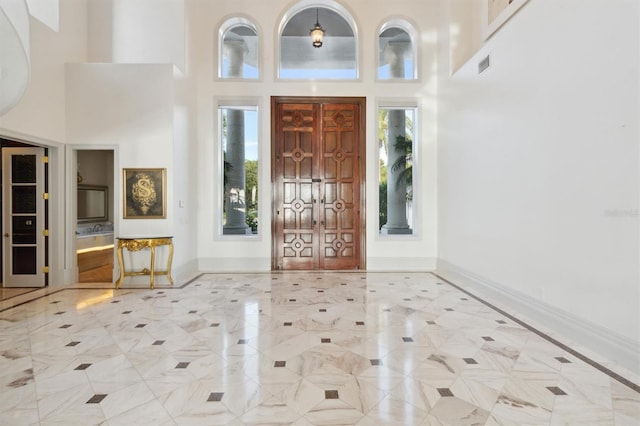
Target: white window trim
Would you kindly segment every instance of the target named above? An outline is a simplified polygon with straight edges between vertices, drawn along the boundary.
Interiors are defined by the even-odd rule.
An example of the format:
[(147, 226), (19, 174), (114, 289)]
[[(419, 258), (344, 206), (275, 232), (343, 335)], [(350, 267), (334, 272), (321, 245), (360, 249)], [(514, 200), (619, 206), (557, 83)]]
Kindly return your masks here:
[[(394, 17), (386, 20), (384, 22), (379, 28), (375, 39), (376, 65), (375, 69), (376, 81), (381, 83), (396, 82), (420, 82), (420, 76), (419, 43), (418, 32), (415, 26), (408, 19), (400, 17)], [(403, 78), (395, 78), (381, 79), (379, 75), (379, 65), (381, 60), (380, 55), (379, 41), (381, 33), (390, 28), (398, 28), (404, 30), (409, 36), (411, 40), (412, 53), (413, 57), (413, 78), (409, 79)]]
[(224, 168), (223, 139), (221, 122), (222, 120), (221, 109), (229, 108), (256, 111), (257, 115), (258, 127), (257, 135), (258, 151), (258, 182), (260, 185), (263, 166), (263, 158), (261, 146), (262, 111), (260, 105), (260, 98), (250, 97), (236, 98), (215, 98), (214, 101), (215, 126), (214, 131), (215, 139), (214, 143), (215, 147), (214, 151), (215, 153), (214, 163), (215, 167), (214, 175), (216, 184), (213, 192), (215, 197), (213, 218), (215, 231), (214, 236), (214, 240), (231, 240), (244, 241), (251, 240), (260, 241), (265, 231), (263, 227), (264, 222), (261, 218), (264, 210), (261, 206), (265, 202), (258, 200), (258, 233), (253, 235), (228, 235), (223, 234), (223, 209), (224, 187), (220, 183), (224, 181)]
[[(216, 80), (227, 81), (262, 81), (262, 59), (261, 54), (262, 40), (261, 33), (255, 23), (249, 17), (235, 16), (234, 17), (226, 18), (220, 26), (218, 31), (217, 40), (217, 69)], [(222, 68), (223, 64), (224, 47), (223, 44), (225, 33), (231, 29), (238, 26), (245, 26), (250, 28), (255, 32), (258, 39), (257, 61), (258, 77), (256, 78), (239, 78), (235, 77), (231, 78), (222, 76), (223, 72)]]
[[(412, 230), (412, 234), (399, 234), (385, 235), (380, 233), (379, 223), (376, 224), (375, 239), (385, 241), (415, 239), (417, 240), (421, 238), (421, 208), (423, 200), (421, 182), (421, 166), (423, 162), (420, 156), (421, 126), (421, 113), (420, 100), (415, 98), (387, 98), (376, 100), (375, 118), (374, 123), (375, 127), (374, 134), (378, 135), (378, 113), (380, 109), (410, 109), (415, 111), (413, 134), (413, 146), (412, 150), (413, 162), (412, 188), (413, 190), (413, 220), (409, 225)], [(375, 214), (376, 220), (379, 216), (379, 211), (380, 201), (379, 197), (380, 175), (380, 150), (375, 148), (375, 181), (376, 185), (374, 205), (376, 210)], [(376, 137), (376, 146), (378, 141)]]
[[(274, 64), (275, 80), (280, 81), (290, 82), (316, 80), (333, 82), (342, 81), (355, 82), (361, 80), (361, 60), (360, 37), (357, 24), (352, 13), (347, 10), (343, 5), (333, 0), (301, 0), (295, 4), (284, 13), (280, 20), (276, 35), (276, 42), (274, 43), (276, 63)], [(301, 79), (295, 79), (281, 78), (280, 74), (281, 62), (281, 35), (290, 19), (302, 10), (320, 8), (328, 9), (340, 15), (349, 25), (354, 35), (356, 52), (355, 56), (356, 60), (356, 77), (353, 79), (311, 79), (307, 78)]]

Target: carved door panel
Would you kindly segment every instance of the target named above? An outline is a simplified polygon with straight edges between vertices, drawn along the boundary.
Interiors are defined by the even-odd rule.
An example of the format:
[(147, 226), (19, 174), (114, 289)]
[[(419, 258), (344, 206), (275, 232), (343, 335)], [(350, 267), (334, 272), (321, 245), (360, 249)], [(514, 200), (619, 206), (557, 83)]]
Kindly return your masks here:
[(289, 100), (274, 98), (272, 111), (273, 121), (273, 207), (273, 269), (292, 270), (307, 270), (358, 269), (364, 266), (360, 193), (363, 186), (360, 156), (360, 122), (363, 106), (363, 100), (348, 102), (339, 98), (337, 102), (331, 99)]

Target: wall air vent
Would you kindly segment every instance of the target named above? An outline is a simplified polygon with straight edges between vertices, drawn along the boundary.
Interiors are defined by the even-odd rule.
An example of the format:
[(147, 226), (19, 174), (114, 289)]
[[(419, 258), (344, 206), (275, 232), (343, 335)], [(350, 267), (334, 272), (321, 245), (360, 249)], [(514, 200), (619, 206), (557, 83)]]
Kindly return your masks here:
[(479, 74), (486, 70), (490, 65), (490, 56), (488, 55), (478, 63), (478, 74)]

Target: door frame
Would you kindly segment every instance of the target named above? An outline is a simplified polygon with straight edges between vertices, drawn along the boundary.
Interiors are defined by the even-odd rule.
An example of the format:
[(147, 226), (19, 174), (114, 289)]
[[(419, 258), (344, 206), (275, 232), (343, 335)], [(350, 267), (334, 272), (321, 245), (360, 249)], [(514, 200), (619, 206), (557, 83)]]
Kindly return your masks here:
[(69, 253), (69, 259), (71, 274), (71, 281), (79, 283), (79, 271), (77, 259), (77, 236), (76, 231), (78, 227), (77, 220), (77, 200), (78, 178), (77, 180), (78, 151), (91, 151), (95, 150), (106, 151), (111, 151), (113, 155), (113, 167), (111, 181), (112, 187), (109, 193), (109, 210), (112, 217), (111, 221), (113, 225), (114, 237), (113, 262), (114, 267), (112, 279), (114, 283), (118, 272), (117, 268), (116, 245), (115, 239), (119, 231), (119, 220), (118, 212), (121, 212), (122, 206), (118, 195), (122, 184), (119, 162), (118, 145), (106, 144), (69, 144), (67, 152), (67, 163), (75, 166), (67, 172), (67, 180), (70, 194), (67, 204), (67, 227), (68, 231), (66, 237), (68, 241)]
[[(271, 103), (271, 185), (275, 189), (277, 164), (276, 151), (278, 134), (277, 129), (277, 108), (279, 104), (286, 103), (313, 104), (323, 103), (359, 105), (359, 119), (358, 124), (359, 128), (358, 153), (359, 159), (357, 163), (359, 167), (359, 208), (360, 212), (359, 235), (359, 259), (358, 270), (366, 270), (366, 138), (366, 97), (315, 97), (293, 96), (271, 96)], [(277, 238), (275, 238), (277, 222), (277, 204), (278, 196), (277, 191), (273, 190), (271, 205), (271, 270), (276, 271), (278, 267), (277, 262)]]
[[(48, 159), (46, 148), (34, 146), (17, 146), (13, 147), (2, 147), (2, 171), (3, 175), (2, 182), (2, 228), (3, 232), (2, 251), (2, 287), (45, 287), (48, 282), (48, 272), (44, 270), (48, 267), (48, 184), (48, 168), (44, 158)], [(13, 228), (12, 201), (13, 185), (10, 174), (13, 170), (9, 164), (9, 159), (14, 155), (19, 156), (26, 155), (35, 156), (35, 202), (37, 207), (33, 213), (25, 213), (31, 216), (35, 216), (34, 243), (16, 243), (22, 246), (35, 246), (35, 272), (30, 274), (14, 274), (11, 265), (13, 258), (12, 250), (15, 236)], [(30, 181), (27, 185), (32, 186)], [(17, 217), (25, 217), (21, 215)]]
[(49, 270), (47, 287), (63, 285), (69, 281), (68, 269), (66, 265), (68, 258), (66, 249), (64, 228), (66, 224), (65, 217), (65, 148), (64, 144), (40, 137), (16, 132), (0, 127), (0, 138), (10, 146), (14, 143), (22, 146), (46, 148), (48, 152), (48, 186), (49, 198), (48, 202), (49, 220), (48, 255)]

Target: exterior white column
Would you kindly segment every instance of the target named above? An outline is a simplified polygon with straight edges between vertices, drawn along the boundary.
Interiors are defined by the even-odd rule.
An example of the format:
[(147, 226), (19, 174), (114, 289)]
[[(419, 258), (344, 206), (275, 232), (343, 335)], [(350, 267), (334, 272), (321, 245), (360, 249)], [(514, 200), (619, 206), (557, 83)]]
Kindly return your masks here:
[[(246, 202), (245, 179), (244, 111), (240, 110), (228, 109), (227, 114), (227, 145), (225, 161), (230, 165), (225, 172), (227, 180), (225, 190), (226, 223), (223, 227), (223, 235), (239, 235), (252, 234), (252, 230), (246, 223)], [(225, 50), (229, 63), (229, 77), (242, 77), (242, 72), (246, 47), (244, 41), (226, 41)]]
[[(406, 158), (406, 152), (395, 148), (398, 137), (406, 137), (406, 115), (404, 110), (389, 110), (387, 118), (388, 122), (387, 135), (388, 147), (387, 180), (387, 223), (382, 227), (381, 234), (411, 234), (412, 232), (407, 221), (407, 200), (406, 196), (407, 186), (402, 174), (406, 166), (394, 171), (392, 166), (399, 160)], [(404, 78), (404, 53), (411, 43), (403, 42), (389, 42), (384, 50), (385, 58), (390, 65), (390, 78)]]

